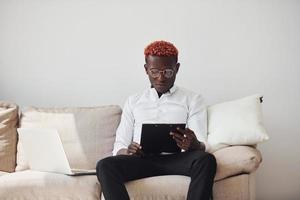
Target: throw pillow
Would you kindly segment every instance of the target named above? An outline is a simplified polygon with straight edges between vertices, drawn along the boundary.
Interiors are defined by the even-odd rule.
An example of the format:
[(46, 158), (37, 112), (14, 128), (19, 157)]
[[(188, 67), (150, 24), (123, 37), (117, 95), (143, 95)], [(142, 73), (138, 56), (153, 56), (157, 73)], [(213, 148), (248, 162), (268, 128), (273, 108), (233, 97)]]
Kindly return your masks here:
[(251, 96), (245, 97), (237, 100), (216, 104), (208, 107), (208, 142), (210, 147), (210, 151), (214, 151), (223, 147), (231, 145), (254, 145), (269, 139), (266, 131), (263, 125), (263, 120), (261, 102), (261, 95), (257, 94)]
[(16, 156), (17, 136), (17, 131), (16, 131), (18, 120), (18, 106), (15, 104), (7, 102), (1, 101), (0, 102), (0, 171), (10, 172), (14, 172), (15, 171), (16, 161)]

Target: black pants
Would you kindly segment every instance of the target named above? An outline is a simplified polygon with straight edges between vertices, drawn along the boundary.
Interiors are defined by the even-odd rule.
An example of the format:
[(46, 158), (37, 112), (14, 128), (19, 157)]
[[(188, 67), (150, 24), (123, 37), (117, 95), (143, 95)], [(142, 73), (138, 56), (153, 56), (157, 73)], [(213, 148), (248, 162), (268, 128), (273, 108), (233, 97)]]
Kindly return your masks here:
[(189, 200), (207, 200), (211, 197), (214, 178), (216, 171), (216, 161), (214, 155), (201, 151), (191, 151), (189, 152), (182, 152), (177, 154), (165, 155), (157, 155), (141, 157), (126, 155), (121, 155), (108, 157), (99, 161), (96, 168), (97, 172), (97, 177), (101, 185), (104, 196), (106, 200), (129, 200), (129, 196), (124, 184), (125, 182), (142, 178), (163, 175), (183, 175), (191, 177), (187, 198)]

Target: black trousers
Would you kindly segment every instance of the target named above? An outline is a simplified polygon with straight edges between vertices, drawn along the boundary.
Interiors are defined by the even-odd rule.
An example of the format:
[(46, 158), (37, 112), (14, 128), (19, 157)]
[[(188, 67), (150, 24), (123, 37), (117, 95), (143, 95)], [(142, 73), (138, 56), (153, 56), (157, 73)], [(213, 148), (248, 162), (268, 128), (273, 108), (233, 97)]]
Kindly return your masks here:
[(97, 177), (101, 185), (104, 196), (106, 200), (129, 200), (129, 196), (124, 184), (125, 182), (142, 178), (163, 175), (183, 175), (191, 177), (187, 198), (189, 200), (207, 200), (211, 197), (214, 178), (216, 171), (216, 159), (212, 154), (201, 151), (189, 151), (187, 152), (182, 152), (177, 154), (145, 156), (141, 157), (129, 155), (121, 155), (108, 157), (101, 160), (97, 163)]

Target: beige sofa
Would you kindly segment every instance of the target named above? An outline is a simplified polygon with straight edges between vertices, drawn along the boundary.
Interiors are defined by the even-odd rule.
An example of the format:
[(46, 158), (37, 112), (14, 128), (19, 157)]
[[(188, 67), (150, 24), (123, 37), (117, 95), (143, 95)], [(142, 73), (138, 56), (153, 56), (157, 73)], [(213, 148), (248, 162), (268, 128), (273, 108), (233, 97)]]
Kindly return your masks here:
[[(55, 128), (59, 131), (63, 144), (71, 166), (75, 168), (83, 168), (90, 169), (95, 168), (96, 162), (100, 159), (111, 155), (116, 129), (120, 120), (121, 110), (119, 106), (107, 106), (88, 108), (31, 108), (23, 110), (19, 118), (17, 105), (5, 102), (0, 102), (0, 200), (18, 200), (53, 199), (66, 200), (73, 199), (92, 200), (101, 198), (101, 187), (98, 182), (96, 176), (81, 176), (75, 177), (59, 174), (45, 172), (31, 171), (29, 168), (22, 150), (21, 141), (17, 141), (17, 136), (16, 127), (32, 127)], [(223, 200), (227, 199), (231, 200), (240, 199), (246, 200), (255, 199), (255, 172), (262, 160), (260, 152), (255, 148), (248, 146), (230, 146), (214, 152), (218, 165), (217, 172), (213, 189), (213, 195), (215, 200)], [(190, 181), (190, 177), (175, 176), (161, 176), (142, 179), (133, 181), (126, 183), (131, 199), (175, 199), (173, 200), (185, 199)]]

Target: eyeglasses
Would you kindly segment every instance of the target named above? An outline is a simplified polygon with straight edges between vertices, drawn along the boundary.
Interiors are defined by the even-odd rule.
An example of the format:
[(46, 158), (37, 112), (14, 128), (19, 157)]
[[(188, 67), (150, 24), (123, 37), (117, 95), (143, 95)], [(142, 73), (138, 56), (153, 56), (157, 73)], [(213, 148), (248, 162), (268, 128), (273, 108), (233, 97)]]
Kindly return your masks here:
[(148, 71), (150, 76), (153, 78), (157, 78), (159, 77), (162, 72), (165, 78), (169, 78), (173, 77), (175, 71), (174, 69), (170, 69), (160, 70), (156, 69), (152, 68), (154, 69), (149, 69)]

